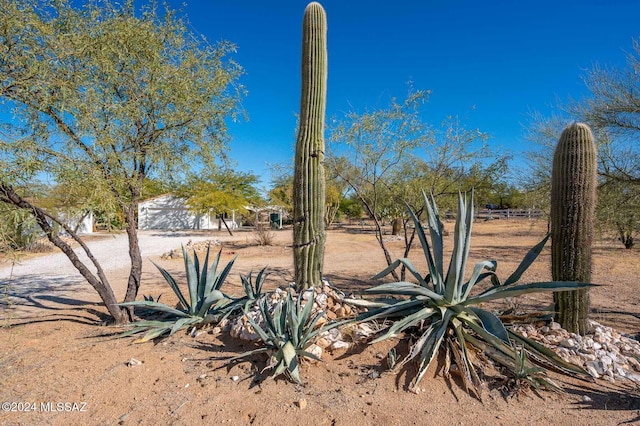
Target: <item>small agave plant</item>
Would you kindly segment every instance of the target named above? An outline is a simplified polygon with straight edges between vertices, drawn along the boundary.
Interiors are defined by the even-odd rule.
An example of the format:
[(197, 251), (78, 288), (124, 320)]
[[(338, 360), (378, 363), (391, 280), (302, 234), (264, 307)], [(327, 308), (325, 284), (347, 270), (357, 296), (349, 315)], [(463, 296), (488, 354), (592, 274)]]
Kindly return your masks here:
[[(408, 258), (398, 259), (373, 279), (384, 277), (403, 263), (417, 282), (395, 282), (381, 285), (365, 290), (368, 295), (390, 295), (395, 297), (376, 300), (346, 299), (346, 302), (370, 309), (356, 318), (358, 322), (387, 318), (396, 320), (386, 331), (371, 343), (379, 342), (411, 328), (417, 328), (419, 336), (404, 359), (396, 365), (396, 371), (413, 359), (419, 359), (418, 370), (410, 385), (410, 390), (417, 391), (417, 386), (441, 348), (445, 350), (446, 366), (450, 365), (452, 355), (462, 374), (465, 388), (473, 390), (478, 395), (481, 382), (469, 355), (472, 346), (481, 351), (517, 376), (524, 375), (536, 388), (540, 385), (558, 390), (557, 386), (543, 374), (546, 370), (535, 367), (525, 357), (526, 353), (534, 355), (535, 359), (541, 359), (563, 371), (585, 373), (580, 367), (566, 362), (551, 350), (536, 342), (508, 330), (497, 316), (480, 306), (485, 302), (519, 296), (527, 293), (565, 291), (589, 287), (590, 283), (570, 282), (538, 282), (520, 285), (515, 285), (542, 250), (549, 235), (529, 251), (514, 273), (501, 283), (495, 272), (498, 264), (494, 261), (477, 262), (470, 277), (465, 281), (464, 274), (469, 253), (473, 214), (473, 191), (468, 199), (460, 193), (454, 238), (454, 246), (449, 265), (445, 273), (443, 258), (443, 230), (435, 200), (424, 195), (431, 246), (425, 231), (416, 215), (408, 207), (408, 213), (412, 217), (426, 260), (429, 274), (422, 276)], [(477, 294), (472, 294), (475, 287), (485, 280), (490, 281), (491, 287)]]
[(284, 374), (291, 380), (297, 383), (301, 383), (299, 368), (301, 357), (320, 361), (319, 357), (307, 350), (319, 333), (340, 324), (332, 323), (325, 326), (316, 328), (317, 323), (325, 312), (312, 313), (315, 297), (315, 292), (311, 293), (309, 300), (302, 306), (302, 294), (295, 300), (289, 291), (287, 298), (279, 303), (270, 310), (267, 300), (263, 298), (259, 305), (261, 315), (264, 320), (264, 328), (255, 322), (248, 313), (248, 309), (244, 309), (247, 319), (262, 341), (262, 347), (244, 353), (232, 358), (231, 362), (259, 353), (270, 353), (269, 362), (264, 370), (271, 369), (274, 377)]
[[(176, 281), (169, 272), (154, 263), (178, 298), (179, 306), (174, 308), (145, 297), (144, 301), (125, 302), (119, 305), (145, 308), (166, 314), (166, 318), (162, 320), (145, 320), (132, 323), (128, 325), (131, 329), (119, 336), (124, 337), (143, 333), (147, 333), (135, 343), (142, 343), (166, 335), (172, 335), (178, 331), (189, 327), (218, 321), (228, 316), (236, 309), (241, 309), (249, 296), (239, 299), (235, 299), (219, 291), (234, 264), (235, 257), (217, 274), (217, 268), (219, 263), (221, 252), (217, 254), (210, 268), (208, 267), (209, 257), (209, 247), (207, 251), (202, 269), (197, 255), (194, 250), (192, 261), (186, 249), (182, 248), (185, 266), (189, 299), (185, 298)], [(260, 291), (264, 269), (258, 276), (256, 289), (252, 289), (252, 295)], [(250, 278), (248, 285), (251, 287)]]

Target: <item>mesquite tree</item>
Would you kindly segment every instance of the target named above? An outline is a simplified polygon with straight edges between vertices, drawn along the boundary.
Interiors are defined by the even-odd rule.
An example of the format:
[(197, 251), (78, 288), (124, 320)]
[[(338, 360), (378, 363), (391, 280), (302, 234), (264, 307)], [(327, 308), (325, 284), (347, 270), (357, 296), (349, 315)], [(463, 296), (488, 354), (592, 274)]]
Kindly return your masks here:
[(303, 22), (302, 71), (302, 86), (300, 119), (296, 146), (294, 174), (294, 221), (293, 244), (296, 289), (300, 290), (321, 284), (325, 242), (326, 238), (324, 217), (326, 196), (324, 164), (325, 153), (324, 128), (326, 101), (327, 61), (326, 35), (327, 29), (325, 11), (319, 3), (311, 2), (305, 10)]
[(193, 35), (185, 23), (169, 9), (158, 10), (156, 2), (137, 9), (131, 0), (119, 4), (108, 0), (80, 5), (68, 0), (0, 0), (0, 107), (6, 108), (0, 145), (0, 201), (20, 208), (32, 215), (50, 240), (66, 254), (86, 280), (96, 289), (116, 322), (125, 323), (132, 315), (117, 306), (108, 281), (96, 261), (85, 264), (78, 260), (70, 246), (58, 238), (48, 221), (56, 221), (35, 199), (22, 197), (14, 188), (30, 184), (34, 179), (44, 177), (70, 188), (84, 188), (93, 198), (116, 208), (122, 213), (129, 242), (130, 270), (124, 301), (135, 300), (141, 281), (142, 259), (138, 242), (136, 216), (146, 180), (153, 177), (178, 177), (192, 169), (206, 168), (221, 156), (226, 145), (226, 120), (237, 111), (239, 91), (236, 81), (242, 71), (228, 56), (235, 46), (224, 42), (212, 45)]
[[(564, 129), (556, 148), (553, 160), (551, 197), (552, 272), (553, 281), (570, 281), (591, 282), (591, 257), (596, 203), (597, 169), (596, 148), (591, 130), (586, 124), (575, 123)], [(557, 320), (568, 331), (584, 335), (588, 330), (589, 296), (588, 289), (554, 293), (554, 301)]]

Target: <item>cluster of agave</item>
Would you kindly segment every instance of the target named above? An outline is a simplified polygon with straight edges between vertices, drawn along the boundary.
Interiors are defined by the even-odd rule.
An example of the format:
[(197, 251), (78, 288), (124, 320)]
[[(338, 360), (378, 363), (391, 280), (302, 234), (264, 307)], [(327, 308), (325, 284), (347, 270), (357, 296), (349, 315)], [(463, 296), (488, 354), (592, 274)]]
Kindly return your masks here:
[[(417, 282), (392, 282), (364, 290), (366, 294), (392, 296), (378, 299), (348, 298), (344, 302), (368, 309), (349, 322), (361, 322), (388, 319), (395, 321), (370, 343), (375, 343), (404, 332), (417, 333), (417, 337), (405, 358), (396, 363), (394, 355), (387, 361), (394, 370), (402, 369), (410, 360), (418, 359), (418, 370), (409, 387), (416, 392), (418, 384), (439, 352), (443, 349), (445, 356), (445, 373), (449, 373), (452, 357), (461, 372), (465, 388), (479, 396), (481, 380), (472, 361), (471, 351), (479, 351), (510, 371), (517, 380), (526, 380), (536, 388), (543, 387), (559, 389), (546, 375), (547, 370), (538, 364), (539, 360), (562, 371), (585, 374), (581, 368), (566, 362), (549, 349), (508, 329), (495, 314), (481, 307), (484, 302), (536, 292), (568, 291), (593, 286), (589, 283), (571, 282), (541, 282), (517, 284), (523, 274), (542, 251), (549, 235), (529, 251), (516, 270), (502, 283), (496, 274), (497, 263), (493, 261), (477, 262), (468, 280), (464, 276), (469, 253), (473, 214), (473, 191), (469, 198), (460, 194), (451, 260), (445, 273), (443, 257), (443, 230), (435, 200), (424, 195), (430, 245), (426, 232), (417, 216), (408, 208), (425, 256), (428, 272), (424, 277), (407, 258), (400, 258), (373, 278), (382, 278), (401, 265), (405, 266)], [(296, 299), (289, 291), (287, 298), (270, 307), (262, 292), (262, 285), (266, 276), (265, 269), (260, 270), (254, 282), (252, 275), (241, 276), (245, 297), (234, 298), (223, 293), (220, 289), (234, 262), (235, 258), (217, 274), (220, 252), (209, 270), (208, 265), (209, 253), (208, 249), (202, 269), (196, 252), (192, 260), (183, 247), (189, 295), (189, 301), (184, 297), (175, 280), (166, 270), (156, 265), (179, 299), (179, 308), (174, 308), (150, 299), (123, 304), (163, 312), (166, 316), (163, 320), (134, 322), (124, 336), (147, 332), (138, 342), (172, 334), (181, 329), (220, 321), (233, 313), (243, 313), (262, 341), (261, 346), (232, 358), (231, 362), (257, 353), (270, 353), (269, 361), (265, 369), (272, 369), (274, 377), (282, 374), (300, 384), (299, 364), (303, 358), (318, 359), (316, 355), (307, 350), (321, 332), (346, 323), (335, 321), (316, 327), (324, 312), (313, 312), (315, 292), (303, 306), (301, 293)], [(258, 304), (262, 319), (260, 324), (247, 313), (253, 304)], [(473, 289), (486, 280), (490, 287), (474, 295)]]
[(258, 274), (254, 284), (252, 274), (240, 277), (246, 295), (239, 298), (234, 298), (222, 292), (221, 289), (235, 261), (235, 257), (218, 273), (217, 271), (221, 254), (220, 250), (209, 268), (209, 246), (201, 269), (198, 255), (194, 252), (193, 261), (184, 247), (182, 248), (185, 266), (189, 299), (185, 298), (176, 281), (169, 272), (154, 263), (180, 301), (178, 307), (171, 307), (151, 298), (145, 297), (143, 301), (126, 302), (120, 305), (144, 308), (164, 314), (164, 318), (160, 320), (150, 320), (138, 321), (130, 324), (130, 329), (119, 336), (124, 337), (144, 333), (146, 334), (135, 342), (142, 343), (162, 336), (171, 335), (180, 330), (195, 326), (201, 326), (219, 321), (251, 304), (261, 296), (263, 282), (266, 276), (264, 267)]
[(290, 291), (287, 298), (270, 309), (266, 298), (262, 298), (262, 288), (266, 275), (266, 268), (262, 269), (253, 280), (253, 274), (240, 276), (245, 294), (242, 298), (234, 298), (222, 292), (221, 288), (233, 265), (235, 258), (224, 267), (221, 272), (217, 273), (221, 251), (217, 255), (209, 269), (209, 247), (207, 251), (202, 269), (196, 251), (193, 251), (193, 261), (183, 246), (189, 301), (185, 298), (176, 281), (170, 273), (154, 263), (178, 298), (180, 304), (175, 308), (159, 302), (159, 297), (155, 300), (151, 297), (145, 296), (143, 301), (126, 302), (121, 305), (143, 308), (161, 313), (165, 316), (160, 320), (141, 320), (128, 325), (131, 329), (118, 336), (124, 337), (145, 333), (136, 343), (141, 343), (158, 338), (172, 335), (178, 331), (194, 326), (200, 326), (221, 321), (234, 313), (246, 313), (253, 304), (258, 303), (264, 323), (264, 329), (247, 314), (248, 320), (261, 338), (264, 346), (232, 358), (233, 361), (258, 353), (271, 352), (270, 362), (264, 369), (273, 369), (273, 376), (284, 374), (293, 381), (301, 383), (298, 366), (301, 358), (320, 360), (315, 354), (306, 351), (320, 332), (341, 324), (332, 323), (320, 328), (315, 327), (325, 312), (313, 313), (314, 292), (303, 307), (301, 293), (295, 301)]
[[(452, 355), (462, 374), (465, 388), (479, 394), (480, 379), (468, 353), (474, 347), (508, 369), (516, 378), (528, 380), (536, 388), (540, 386), (557, 389), (556, 385), (546, 377), (545, 369), (532, 363), (526, 355), (530, 354), (564, 371), (585, 374), (581, 368), (566, 362), (549, 349), (507, 329), (496, 315), (480, 306), (483, 302), (514, 297), (528, 293), (566, 291), (589, 287), (590, 283), (570, 282), (538, 282), (520, 285), (515, 285), (544, 247), (549, 235), (530, 250), (516, 270), (502, 283), (496, 275), (497, 262), (493, 261), (481, 261), (476, 264), (469, 279), (465, 281), (464, 274), (469, 252), (473, 213), (473, 191), (469, 198), (460, 194), (451, 260), (445, 275), (443, 256), (443, 230), (435, 200), (424, 195), (430, 244), (425, 231), (416, 215), (408, 207), (408, 213), (412, 218), (426, 259), (428, 274), (423, 277), (407, 257), (399, 259), (373, 278), (382, 278), (403, 263), (417, 282), (395, 282), (381, 285), (365, 290), (366, 294), (394, 296), (375, 300), (347, 299), (352, 304), (369, 309), (355, 319), (359, 322), (381, 319), (395, 319), (394, 323), (371, 343), (382, 341), (405, 331), (417, 331), (418, 335), (408, 354), (395, 368), (400, 370), (408, 361), (418, 358), (418, 371), (409, 388), (417, 391), (417, 386), (441, 348), (445, 351), (446, 366), (450, 365)], [(471, 291), (480, 283), (488, 279), (491, 287), (473, 296)]]

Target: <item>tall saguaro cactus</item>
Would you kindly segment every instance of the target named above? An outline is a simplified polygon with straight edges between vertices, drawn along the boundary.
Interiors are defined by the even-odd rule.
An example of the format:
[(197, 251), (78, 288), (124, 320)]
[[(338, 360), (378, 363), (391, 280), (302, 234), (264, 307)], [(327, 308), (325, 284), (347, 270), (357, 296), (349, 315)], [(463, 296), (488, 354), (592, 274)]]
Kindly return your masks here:
[(306, 7), (303, 20), (302, 77), (301, 106), (295, 156), (294, 185), (294, 216), (293, 245), (296, 289), (300, 290), (321, 284), (325, 242), (326, 238), (324, 216), (326, 195), (324, 165), (325, 147), (324, 136), (327, 73), (326, 14), (320, 3), (312, 2)]
[[(591, 130), (585, 123), (574, 123), (565, 128), (558, 142), (553, 159), (551, 198), (552, 275), (554, 281), (570, 281), (591, 282), (591, 258), (596, 200), (597, 172), (596, 148)], [(583, 335), (588, 332), (589, 293), (587, 289), (567, 292), (554, 293), (554, 303), (557, 320), (561, 326), (569, 331)]]

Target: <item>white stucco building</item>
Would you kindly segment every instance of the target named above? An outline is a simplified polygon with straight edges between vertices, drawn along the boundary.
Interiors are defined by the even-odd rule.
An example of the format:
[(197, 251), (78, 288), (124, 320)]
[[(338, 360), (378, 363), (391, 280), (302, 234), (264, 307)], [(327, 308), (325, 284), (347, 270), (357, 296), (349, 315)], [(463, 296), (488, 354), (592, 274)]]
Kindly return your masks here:
[[(164, 194), (159, 196), (140, 202), (138, 206), (138, 229), (143, 230), (151, 229), (174, 230), (185, 230), (189, 229), (210, 230), (218, 230), (218, 220), (214, 214), (197, 214), (189, 210), (186, 199), (172, 194)], [(239, 228), (234, 218), (224, 220), (230, 229), (234, 229)]]

